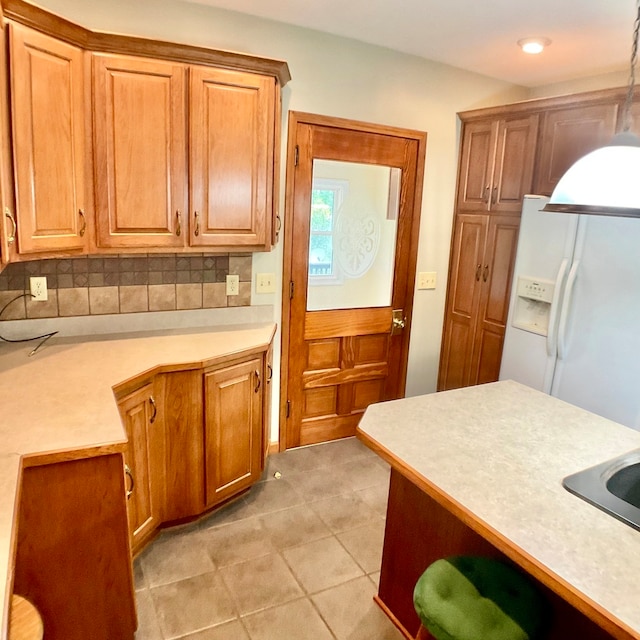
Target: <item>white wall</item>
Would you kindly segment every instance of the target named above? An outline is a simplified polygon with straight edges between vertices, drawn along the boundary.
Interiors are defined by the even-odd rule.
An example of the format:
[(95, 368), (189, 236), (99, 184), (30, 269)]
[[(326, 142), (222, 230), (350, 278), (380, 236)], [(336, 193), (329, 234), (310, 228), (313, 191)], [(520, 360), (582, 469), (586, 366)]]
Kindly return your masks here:
[(529, 98), (541, 98), (604, 89), (619, 87), (625, 87), (628, 83), (628, 72), (616, 72), (590, 77), (574, 79), (574, 80), (537, 87), (530, 90)]
[[(287, 110), (295, 110), (422, 130), (428, 133), (426, 165), (417, 271), (436, 271), (438, 276), (437, 289), (432, 291), (416, 291), (407, 385), (407, 395), (434, 392), (436, 384), (445, 297), (456, 174), (459, 129), (456, 113), (463, 110), (506, 103), (528, 98), (530, 93), (524, 88), (430, 61), (326, 34), (176, 0), (38, 0), (41, 6), (89, 28), (238, 51), (287, 60), (293, 80), (283, 90), (282, 195), (284, 191)], [(255, 254), (254, 272), (282, 273), (282, 242), (271, 253)], [(274, 304), (275, 321), (280, 322), (281, 297), (280, 293), (253, 296), (254, 304)]]

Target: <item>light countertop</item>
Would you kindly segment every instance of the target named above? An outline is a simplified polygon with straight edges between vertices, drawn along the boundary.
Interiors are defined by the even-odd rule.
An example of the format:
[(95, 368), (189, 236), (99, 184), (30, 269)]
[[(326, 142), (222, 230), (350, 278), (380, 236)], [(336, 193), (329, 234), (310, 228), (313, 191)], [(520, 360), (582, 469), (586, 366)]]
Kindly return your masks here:
[(640, 433), (512, 381), (489, 384), (372, 405), (367, 410), (359, 426), (360, 436), (396, 467), (419, 479), (450, 506), (472, 513), (475, 523), (490, 531), (512, 551), (512, 559), (527, 557), (544, 575), (546, 584), (556, 590), (569, 591), (640, 639), (640, 533), (565, 490), (560, 481), (568, 475), (640, 447)]
[(37, 343), (0, 344), (0, 604), (5, 604), (0, 611), (0, 637), (4, 637), (10, 593), (13, 537), (22, 464), (25, 458), (63, 451), (78, 451), (80, 455), (106, 448), (123, 448), (126, 440), (113, 392), (115, 386), (145, 374), (205, 367), (224, 357), (249, 350), (266, 348), (274, 335), (275, 327), (274, 323), (183, 329), (77, 338), (50, 339), (32, 358), (27, 355)]

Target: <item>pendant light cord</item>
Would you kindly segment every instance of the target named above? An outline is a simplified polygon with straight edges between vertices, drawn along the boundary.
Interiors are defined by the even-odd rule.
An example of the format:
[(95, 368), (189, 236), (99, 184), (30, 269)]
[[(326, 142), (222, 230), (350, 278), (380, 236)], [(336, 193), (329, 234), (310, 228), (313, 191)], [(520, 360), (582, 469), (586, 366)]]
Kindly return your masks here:
[(624, 108), (623, 131), (627, 132), (631, 130), (632, 122), (631, 112), (635, 82), (635, 70), (638, 54), (638, 44), (640, 28), (640, 0), (637, 0), (636, 5), (637, 8), (633, 34), (633, 41), (630, 65), (629, 85)]

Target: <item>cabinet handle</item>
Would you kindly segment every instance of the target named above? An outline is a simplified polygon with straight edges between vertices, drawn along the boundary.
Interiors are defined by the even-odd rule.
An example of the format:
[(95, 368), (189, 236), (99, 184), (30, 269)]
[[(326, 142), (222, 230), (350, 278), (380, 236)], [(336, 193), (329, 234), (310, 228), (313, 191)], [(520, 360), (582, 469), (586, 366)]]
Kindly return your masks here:
[(126, 491), (126, 498), (129, 499), (133, 493), (135, 485), (134, 478), (131, 469), (128, 464), (125, 464), (124, 470), (130, 481), (130, 487)]
[(199, 236), (200, 230), (199, 215), (198, 210), (194, 212), (195, 223), (195, 227), (194, 234), (196, 237)]
[(487, 263), (484, 268), (482, 278), (483, 276), (483, 282), (487, 282), (489, 271), (489, 266)]
[(483, 198), (483, 202), (485, 203), (489, 203), (490, 196), (491, 194), (491, 190), (490, 185), (486, 185), (485, 188), (485, 194)]
[(276, 214), (276, 236), (278, 236), (281, 230), (282, 224), (281, 218), (279, 214)]
[(271, 364), (267, 363), (267, 373), (268, 371), (267, 380), (266, 378), (267, 383), (270, 383), (273, 377), (273, 368)]
[(177, 222), (176, 227), (176, 236), (181, 236), (181, 212), (178, 210), (176, 210), (176, 218)]
[(256, 385), (253, 392), (257, 393), (261, 386), (261, 380), (260, 373), (256, 368), (255, 372), (256, 380)]
[(492, 192), (492, 202), (495, 204), (497, 204), (498, 199), (497, 198), (497, 194), (498, 186), (496, 185), (494, 185)]
[(157, 407), (155, 402), (153, 396), (149, 396), (149, 402), (151, 406), (153, 411), (152, 414), (150, 418), (150, 423), (152, 424), (154, 423), (157, 416)]
[(79, 235), (80, 237), (84, 237), (86, 230), (87, 225), (86, 220), (85, 214), (83, 210), (84, 209), (80, 209), (79, 208), (78, 213), (82, 221), (82, 225), (79, 231)]
[(15, 218), (11, 212), (8, 207), (5, 207), (5, 216), (11, 221), (12, 225), (12, 233), (8, 236), (7, 240), (8, 244), (12, 244), (15, 240), (17, 232), (17, 226)]
[(475, 279), (478, 283), (479, 282), (481, 273), (482, 266), (481, 264), (477, 264), (477, 266), (475, 275)]

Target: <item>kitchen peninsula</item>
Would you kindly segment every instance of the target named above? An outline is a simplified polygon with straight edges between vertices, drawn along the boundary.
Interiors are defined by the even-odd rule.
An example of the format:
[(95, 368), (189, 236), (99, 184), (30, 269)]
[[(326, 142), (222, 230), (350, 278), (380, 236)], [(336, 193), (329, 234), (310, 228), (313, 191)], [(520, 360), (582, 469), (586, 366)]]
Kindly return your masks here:
[(566, 491), (560, 482), (568, 475), (640, 447), (640, 433), (511, 381), (505, 381), (372, 405), (366, 411), (357, 436), (391, 464), (392, 470), (381, 576), (377, 601), (408, 637), (414, 637), (419, 625), (411, 600), (414, 583), (425, 568), (437, 558), (458, 553), (475, 553), (508, 558), (534, 577), (548, 597), (554, 613), (548, 638), (640, 639), (640, 586), (640, 533)]
[[(130, 524), (139, 516), (138, 508), (151, 507), (151, 515), (144, 521), (146, 540), (162, 522), (199, 514), (250, 486), (260, 474), (264, 460), (267, 396), (270, 347), (275, 329), (274, 323), (267, 323), (75, 338), (53, 339), (29, 358), (35, 343), (3, 345), (0, 370), (0, 638), (6, 639), (10, 596), (13, 591), (32, 599), (44, 617), (46, 638), (133, 638), (135, 617), (129, 536), (135, 546), (136, 534), (127, 525), (127, 504)], [(160, 487), (153, 487), (148, 474), (154, 472), (152, 465), (144, 465), (135, 473), (139, 447), (143, 456), (150, 452), (152, 439), (160, 439), (157, 471)], [(129, 399), (141, 389), (153, 390), (131, 414), (135, 435), (143, 435), (143, 445), (127, 442)], [(244, 460), (226, 450), (224, 462), (217, 457), (220, 448), (231, 446), (243, 452)], [(123, 457), (134, 468), (135, 488), (132, 476), (127, 476), (126, 497)], [(224, 477), (221, 490), (215, 483), (222, 467), (224, 475), (237, 474), (241, 479)], [(218, 407), (223, 416), (216, 415), (215, 403), (232, 401), (238, 408)], [(153, 491), (138, 504), (140, 492), (151, 486)], [(224, 420), (232, 417), (233, 429), (224, 430)], [(231, 390), (230, 401), (219, 389), (224, 385)]]

